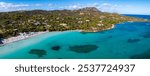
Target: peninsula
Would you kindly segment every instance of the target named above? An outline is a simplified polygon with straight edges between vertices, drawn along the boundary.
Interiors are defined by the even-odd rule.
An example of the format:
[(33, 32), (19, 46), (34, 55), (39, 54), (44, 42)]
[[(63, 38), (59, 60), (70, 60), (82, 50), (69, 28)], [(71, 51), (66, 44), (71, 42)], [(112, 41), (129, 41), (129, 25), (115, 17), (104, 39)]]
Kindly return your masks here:
[[(31, 33), (34, 34), (34, 32), (44, 32), (49, 31), (49, 32), (54, 31), (58, 31), (75, 30), (80, 30), (84, 32), (95, 32), (99, 31), (113, 28), (115, 24), (122, 23), (122, 22), (135, 21), (141, 22), (139, 21), (146, 21), (143, 19), (138, 18), (123, 16), (121, 15), (116, 13), (112, 13), (102, 12), (96, 8), (94, 7), (87, 7), (85, 8), (74, 10), (54, 10), (50, 11), (42, 10), (21, 11), (5, 12), (1, 12), (0, 15), (0, 39), (5, 39), (18, 36), (25, 34), (25, 35), (31, 35)], [(28, 36), (30, 37), (32, 36)], [(19, 40), (18, 38), (17, 40)], [(0, 43), (2, 43), (1, 41)]]

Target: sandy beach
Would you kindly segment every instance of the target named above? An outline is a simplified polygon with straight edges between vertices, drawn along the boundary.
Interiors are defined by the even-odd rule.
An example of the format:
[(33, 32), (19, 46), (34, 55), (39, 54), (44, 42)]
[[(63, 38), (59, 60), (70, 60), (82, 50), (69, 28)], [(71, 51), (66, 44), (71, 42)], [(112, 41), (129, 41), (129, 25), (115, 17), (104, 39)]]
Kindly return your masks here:
[[(8, 39), (3, 39), (2, 42), (4, 44), (0, 44), (3, 45), (8, 44), (14, 42), (26, 39), (36, 36), (42, 34), (49, 32), (50, 31), (46, 31), (44, 32), (30, 32), (29, 34), (25, 33), (20, 33), (20, 35), (14, 37), (6, 38)], [(67, 30), (70, 31), (74, 31), (83, 32), (83, 30)], [(105, 30), (108, 30), (114, 28), (114, 25), (112, 25), (112, 27)], [(62, 31), (54, 31), (57, 32), (64, 32)]]
[(42, 34), (49, 32), (47, 31), (43, 32), (30, 32), (29, 34), (25, 33), (20, 33), (20, 35), (13, 37), (12, 37), (2, 40), (3, 44), (3, 45), (14, 42), (26, 39), (36, 36)]
[[(36, 36), (42, 34), (49, 32), (50, 31), (46, 31), (42, 32), (30, 32), (29, 34), (25, 33), (20, 33), (20, 35), (13, 37), (12, 37), (5, 39), (2, 40), (3, 44), (0, 45), (3, 45), (8, 44), (14, 42), (26, 39)], [(67, 30), (70, 31), (76, 31), (81, 32), (81, 30)], [(62, 31), (53, 31), (56, 32), (64, 32)]]
[(109, 28), (108, 28), (104, 30), (109, 30), (115, 28), (115, 25), (113, 23), (112, 26)]

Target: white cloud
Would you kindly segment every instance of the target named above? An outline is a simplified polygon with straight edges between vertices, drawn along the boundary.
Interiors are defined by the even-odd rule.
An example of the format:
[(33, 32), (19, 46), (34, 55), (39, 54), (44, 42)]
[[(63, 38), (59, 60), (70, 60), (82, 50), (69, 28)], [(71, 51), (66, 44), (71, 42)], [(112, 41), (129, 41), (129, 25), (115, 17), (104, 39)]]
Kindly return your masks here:
[(107, 3), (101, 3), (103, 4), (95, 3), (85, 4), (81, 4), (77, 3), (79, 4), (68, 5), (70, 6), (65, 6), (64, 9), (78, 9), (86, 7), (95, 7), (99, 9), (100, 11), (105, 12), (109, 12), (113, 13), (118, 11), (118, 5), (114, 5)]
[(49, 3), (48, 6), (52, 6), (54, 4)]
[(78, 5), (71, 5), (73, 6), (69, 6), (68, 8), (73, 9), (78, 9), (82, 7)]
[(68, 6), (65, 6), (64, 9), (78, 9), (86, 7), (98, 7), (100, 5), (98, 3), (86, 4), (82, 4), (78, 3), (76, 4), (72, 4)]
[(63, 7), (66, 9), (79, 9), (84, 7), (82, 5), (78, 3), (79, 4), (75, 4)]
[(118, 12), (122, 14), (142, 14), (149, 15), (150, 13), (149, 7), (136, 6), (130, 5), (120, 5), (118, 8)]
[(0, 11), (13, 11), (24, 8), (24, 7), (28, 7), (30, 5), (26, 4), (14, 4), (12, 3), (0, 2)]
[(99, 6), (99, 3), (93, 3), (92, 6), (97, 7)]
[(28, 10), (41, 9), (45, 7), (45, 8), (50, 7), (54, 6), (52, 5), (54, 4), (48, 3), (50, 4), (43, 4), (39, 3), (33, 4), (24, 4), (22, 3), (18, 4), (14, 3), (0, 2), (0, 12), (14, 11), (21, 10)]
[(35, 4), (32, 6), (43, 6), (43, 4)]
[(16, 4), (3, 2), (0, 2), (0, 8), (5, 8), (3, 9), (11, 8), (24, 7), (30, 6), (27, 4)]
[(120, 14), (121, 9), (123, 12), (123, 9), (120, 8), (124, 8), (120, 5), (118, 5), (107, 3), (95, 3), (81, 4), (80, 3), (65, 5), (67, 6), (62, 6), (54, 5), (50, 3), (44, 4), (39, 3), (35, 4), (25, 4), (21, 3), (23, 4), (19, 3), (21, 4), (12, 3), (4, 2), (0, 2), (0, 12), (4, 11), (2, 12), (9, 11), (24, 10), (31, 10), (36, 8), (37, 9), (44, 9), (44, 8), (49, 10), (50, 9), (78, 9), (86, 7), (96, 7), (100, 10), (104, 12), (111, 12), (111, 13), (115, 12), (119, 12)]
[(80, 7), (76, 5), (73, 5), (72, 8), (75, 9)]
[(105, 12), (109, 12), (113, 13), (118, 11), (118, 5), (113, 5), (108, 3), (104, 3), (102, 4), (98, 7), (101, 11)]
[[(47, 4), (43, 5), (45, 4), (36, 3), (38, 4), (20, 4), (10, 3), (4, 2), (0, 2), (0, 11), (10, 11), (23, 10), (30, 9), (39, 8), (39, 9), (44, 7), (47, 8), (48, 7), (49, 8), (53, 6), (54, 7), (58, 8), (59, 10), (58, 6), (59, 8), (59, 6), (51, 4), (52, 3)], [(96, 7), (102, 11), (105, 12), (117, 12), (118, 5), (117, 7), (117, 5), (113, 5), (108, 3), (101, 3), (103, 4), (97, 3), (93, 3), (83, 4), (77, 3), (75, 4), (71, 4), (67, 6), (61, 6), (60, 9), (78, 9), (86, 7)]]

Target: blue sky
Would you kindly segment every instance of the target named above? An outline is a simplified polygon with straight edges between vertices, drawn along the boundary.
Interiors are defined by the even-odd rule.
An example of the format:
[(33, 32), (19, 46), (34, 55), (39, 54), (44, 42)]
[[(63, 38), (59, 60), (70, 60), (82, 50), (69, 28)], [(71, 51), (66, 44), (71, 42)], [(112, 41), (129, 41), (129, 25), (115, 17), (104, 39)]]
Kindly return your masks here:
[(96, 7), (102, 11), (105, 12), (112, 12), (112, 13), (114, 12), (122, 14), (145, 14), (150, 15), (150, 11), (149, 6), (150, 8), (150, 0), (0, 0), (0, 12), (10, 11), (23, 10), (33, 10), (38, 9), (49, 10), (66, 9), (77, 9), (87, 7)]

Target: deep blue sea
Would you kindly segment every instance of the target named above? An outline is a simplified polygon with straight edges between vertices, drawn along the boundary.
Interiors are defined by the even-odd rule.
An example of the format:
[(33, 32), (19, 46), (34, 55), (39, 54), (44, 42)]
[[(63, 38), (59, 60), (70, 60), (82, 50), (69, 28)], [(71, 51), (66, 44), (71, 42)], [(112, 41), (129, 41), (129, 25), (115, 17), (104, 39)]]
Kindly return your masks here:
[(123, 14), (124, 16), (128, 16), (132, 17), (141, 18), (145, 19), (150, 20), (150, 15), (137, 15), (131, 14), (133, 15), (129, 14)]
[[(21, 41), (11, 43), (0, 47), (0, 58), (3, 59), (150, 59), (150, 23), (148, 22), (124, 22), (126, 23), (116, 24), (116, 25), (114, 29), (93, 33), (86, 33), (75, 31), (54, 32), (47, 33)], [(150, 17), (150, 16), (148, 16), (149, 19)], [(146, 18), (148, 17), (143, 17), (145, 18), (148, 19)], [(140, 17), (142, 16), (137, 16)]]

